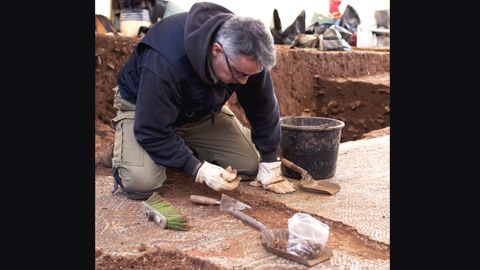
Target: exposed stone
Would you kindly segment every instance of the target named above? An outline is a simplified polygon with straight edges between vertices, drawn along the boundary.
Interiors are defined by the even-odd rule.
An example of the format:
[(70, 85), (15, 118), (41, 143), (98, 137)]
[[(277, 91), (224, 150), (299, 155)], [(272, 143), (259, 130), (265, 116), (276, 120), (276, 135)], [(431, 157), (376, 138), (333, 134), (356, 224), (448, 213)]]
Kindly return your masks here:
[(376, 119), (375, 120), (379, 123), (383, 125), (385, 122), (385, 121), (382, 115), (378, 114)]
[(328, 112), (332, 114), (336, 114), (340, 112), (341, 110), (341, 109), (336, 101), (332, 100), (333, 101), (330, 101), (327, 105)]
[(358, 123), (362, 125), (363, 128), (367, 128), (367, 124), (365, 119), (361, 118), (363, 119), (359, 119), (358, 122)]
[(362, 104), (363, 103), (359, 100), (356, 100), (354, 101), (349, 104), (351, 109), (354, 110), (361, 106)]
[(95, 56), (101, 55), (105, 53), (106, 50), (104, 48), (100, 47), (101, 48), (97, 48), (99, 49), (95, 51)]
[(335, 108), (339, 107), (338, 106), (338, 103), (336, 101), (332, 100), (333, 101), (328, 102), (327, 107), (329, 110)]
[(353, 126), (351, 125), (346, 129), (351, 132), (358, 133), (361, 131), (359, 130)]
[(385, 93), (390, 94), (390, 89), (388, 88), (379, 88), (377, 91), (381, 93)]
[(302, 113), (301, 115), (303, 116), (307, 116), (310, 117), (314, 116), (314, 114), (309, 108), (305, 108)]

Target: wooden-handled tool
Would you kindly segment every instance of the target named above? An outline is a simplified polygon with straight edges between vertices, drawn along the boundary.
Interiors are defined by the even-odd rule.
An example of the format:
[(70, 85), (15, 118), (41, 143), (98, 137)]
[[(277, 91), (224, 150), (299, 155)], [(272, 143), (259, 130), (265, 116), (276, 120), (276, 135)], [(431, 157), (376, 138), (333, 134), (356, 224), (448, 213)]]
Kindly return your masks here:
[(222, 194), (222, 199), (219, 201), (213, 198), (205, 197), (206, 196), (192, 195), (190, 196), (190, 200), (195, 203), (199, 204), (208, 205), (220, 205), (220, 211), (226, 211), (230, 214), (236, 218), (249, 225), (261, 231), (264, 230), (269, 230), (265, 225), (251, 217), (239, 211), (252, 207), (227, 195)]
[(259, 230), (260, 231), (265, 230), (269, 230), (267, 226), (262, 223), (251, 217), (241, 212), (236, 209), (231, 208), (230, 210), (229, 208), (229, 213), (236, 218)]
[(197, 195), (190, 195), (190, 201), (191, 201), (198, 204), (209, 205), (219, 205), (220, 207), (220, 211), (226, 211), (230, 209), (231, 208), (239, 210), (243, 210), (251, 207), (248, 205), (229, 196), (225, 194), (222, 194), (221, 200), (219, 201), (213, 198)]
[(288, 168), (289, 168), (295, 171), (301, 175), (303, 181), (309, 181), (313, 179), (309, 173), (304, 169), (298, 166), (292, 162), (285, 158), (281, 158), (281, 163)]
[(190, 195), (190, 201), (191, 201), (198, 204), (209, 205), (220, 205), (221, 202), (213, 198), (197, 195)]
[(284, 166), (291, 169), (295, 171), (301, 175), (300, 185), (303, 190), (311, 192), (324, 193), (328, 193), (326, 194), (332, 195), (336, 193), (340, 190), (340, 186), (336, 183), (332, 183), (325, 180), (317, 180), (313, 179), (311, 175), (304, 169), (285, 158), (282, 158), (281, 161)]
[(222, 201), (223, 199), (226, 206), (230, 205), (231, 207), (226, 209), (230, 215), (260, 231), (262, 234), (262, 245), (270, 252), (283, 258), (298, 262), (308, 266), (311, 266), (325, 260), (329, 259), (332, 255), (331, 249), (325, 248), (327, 253), (323, 252), (318, 256), (312, 260), (308, 260), (296, 255), (287, 252), (276, 247), (276, 243), (280, 240), (285, 242), (288, 241), (288, 231), (283, 231), (283, 234), (279, 234), (278, 232), (270, 229), (264, 224), (240, 211), (244, 209), (237, 209), (235, 206), (247, 205), (224, 194), (222, 194), (222, 200), (218, 201), (217, 199), (196, 195), (191, 195), (190, 200), (195, 203), (206, 205), (222, 205)]

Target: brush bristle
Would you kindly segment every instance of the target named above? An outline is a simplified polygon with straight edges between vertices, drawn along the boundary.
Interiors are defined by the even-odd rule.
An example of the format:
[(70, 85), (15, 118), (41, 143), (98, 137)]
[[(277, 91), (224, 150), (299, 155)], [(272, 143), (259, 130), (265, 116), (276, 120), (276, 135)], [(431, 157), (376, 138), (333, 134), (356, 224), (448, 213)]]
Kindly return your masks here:
[(146, 202), (153, 208), (155, 209), (163, 215), (164, 215), (167, 221), (167, 229), (178, 230), (187, 230), (187, 221), (184, 216), (167, 201), (165, 201), (159, 194), (154, 193)]

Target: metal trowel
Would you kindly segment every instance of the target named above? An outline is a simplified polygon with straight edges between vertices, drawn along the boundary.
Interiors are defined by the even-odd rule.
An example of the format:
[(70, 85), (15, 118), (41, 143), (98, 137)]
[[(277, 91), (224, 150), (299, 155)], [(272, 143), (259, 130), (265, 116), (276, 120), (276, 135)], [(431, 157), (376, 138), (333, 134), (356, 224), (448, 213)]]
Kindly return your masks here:
[(284, 166), (289, 168), (297, 172), (301, 175), (301, 179), (300, 183), (301, 189), (311, 192), (324, 193), (331, 195), (337, 193), (340, 189), (340, 185), (336, 183), (328, 182), (324, 180), (317, 180), (313, 179), (311, 175), (304, 169), (300, 167), (292, 162), (282, 157), (281, 161)]
[(226, 211), (236, 218), (258, 230), (262, 233), (262, 244), (266, 250), (278, 256), (309, 266), (311, 266), (321, 262), (327, 260), (332, 256), (332, 252), (329, 248), (325, 247), (323, 251), (312, 259), (308, 260), (296, 255), (288, 253), (284, 250), (278, 249), (274, 244), (279, 240), (288, 241), (288, 231), (271, 230), (266, 225), (240, 211), (252, 207), (227, 195), (223, 194), (221, 200), (219, 201), (213, 198), (196, 195), (191, 195), (190, 199), (193, 203), (208, 205), (220, 205), (220, 211)]
[(220, 201), (213, 198), (205, 197), (206, 196), (192, 195), (190, 196), (190, 200), (195, 203), (199, 204), (208, 205), (220, 205), (220, 211), (224, 211), (229, 213), (231, 215), (245, 223), (261, 231), (264, 230), (268, 230), (268, 228), (263, 224), (249, 216), (241, 212), (243, 210), (252, 208), (250, 206), (227, 195), (223, 194)]
[(190, 201), (191, 201), (198, 204), (209, 205), (219, 205), (220, 207), (220, 211), (227, 211), (230, 209), (235, 209), (240, 211), (248, 208), (248, 209), (252, 208), (250, 206), (229, 196), (225, 194), (222, 194), (221, 200), (219, 201), (213, 198), (197, 195), (190, 195)]

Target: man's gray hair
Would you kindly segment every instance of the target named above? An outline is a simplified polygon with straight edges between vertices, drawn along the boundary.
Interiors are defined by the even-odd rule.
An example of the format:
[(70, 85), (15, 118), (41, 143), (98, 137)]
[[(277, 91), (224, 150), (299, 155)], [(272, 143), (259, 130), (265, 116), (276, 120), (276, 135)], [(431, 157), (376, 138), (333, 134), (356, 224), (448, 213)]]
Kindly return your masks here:
[(276, 52), (272, 36), (263, 23), (259, 20), (247, 17), (239, 16), (233, 16), (224, 23), (217, 33), (215, 40), (221, 44), (228, 57), (237, 58), (242, 55), (251, 57), (259, 64), (266, 69), (269, 70), (275, 65), (276, 57)]

